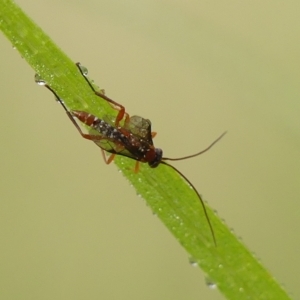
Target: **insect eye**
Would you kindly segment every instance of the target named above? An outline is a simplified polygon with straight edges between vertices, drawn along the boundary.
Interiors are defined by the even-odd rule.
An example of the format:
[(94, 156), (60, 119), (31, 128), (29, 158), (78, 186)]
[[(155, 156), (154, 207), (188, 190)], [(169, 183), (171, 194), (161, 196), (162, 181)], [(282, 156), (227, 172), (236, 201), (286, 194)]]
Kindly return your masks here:
[(162, 159), (163, 152), (162, 149), (158, 148), (155, 148), (155, 156), (153, 160), (148, 163), (151, 168), (153, 168), (157, 167), (160, 163)]

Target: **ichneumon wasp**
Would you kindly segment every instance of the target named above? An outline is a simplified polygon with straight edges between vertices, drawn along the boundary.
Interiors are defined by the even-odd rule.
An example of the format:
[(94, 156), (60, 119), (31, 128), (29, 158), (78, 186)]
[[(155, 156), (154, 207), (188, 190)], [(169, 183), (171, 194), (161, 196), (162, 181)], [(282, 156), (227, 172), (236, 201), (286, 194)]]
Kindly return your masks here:
[[(172, 161), (182, 160), (198, 156), (206, 152), (226, 134), (225, 132), (206, 148), (198, 153), (179, 158), (171, 158), (163, 157), (163, 150), (155, 147), (153, 143), (153, 137), (157, 134), (151, 131), (151, 121), (138, 116), (130, 116), (125, 110), (124, 106), (121, 105), (95, 89), (87, 77), (87, 70), (78, 63), (76, 64), (78, 69), (94, 93), (99, 97), (109, 102), (114, 108), (118, 110), (118, 115), (114, 118), (110, 118), (106, 117), (101, 119), (87, 112), (75, 110), (68, 110), (63, 101), (49, 85), (36, 76), (36, 82), (43, 85), (53, 93), (56, 99), (62, 106), (66, 112), (69, 118), (80, 134), (84, 138), (92, 141), (98, 145), (101, 149), (104, 160), (107, 164), (111, 163), (116, 155), (121, 155), (136, 160), (135, 172), (138, 172), (140, 162), (147, 163), (152, 168), (156, 168), (159, 164), (163, 164), (175, 170), (192, 188), (199, 199), (204, 211), (215, 245), (216, 245), (216, 240), (214, 232), (203, 201), (199, 193), (195, 187), (185, 175), (172, 165), (166, 162), (167, 160)], [(75, 118), (92, 129), (89, 133), (84, 133), (75, 119)], [(105, 152), (112, 154), (107, 158)], [(120, 121), (124, 121), (121, 126)]]

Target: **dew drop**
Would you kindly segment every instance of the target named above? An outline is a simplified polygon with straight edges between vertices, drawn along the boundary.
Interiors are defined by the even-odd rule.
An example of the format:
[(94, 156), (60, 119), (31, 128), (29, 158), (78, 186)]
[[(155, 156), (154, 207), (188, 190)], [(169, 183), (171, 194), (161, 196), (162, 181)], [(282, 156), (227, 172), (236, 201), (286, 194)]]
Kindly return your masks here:
[(215, 290), (217, 288), (217, 284), (210, 279), (211, 278), (206, 277), (205, 280), (205, 282), (209, 289)]
[(79, 63), (79, 67), (83, 75), (86, 76), (88, 75), (88, 69), (84, 66), (80, 64)]
[(42, 86), (46, 85), (46, 82), (41, 78), (39, 74), (35, 74), (35, 75), (34, 79), (37, 84)]
[(190, 265), (194, 267), (198, 267), (198, 262), (192, 257), (190, 257), (189, 260)]

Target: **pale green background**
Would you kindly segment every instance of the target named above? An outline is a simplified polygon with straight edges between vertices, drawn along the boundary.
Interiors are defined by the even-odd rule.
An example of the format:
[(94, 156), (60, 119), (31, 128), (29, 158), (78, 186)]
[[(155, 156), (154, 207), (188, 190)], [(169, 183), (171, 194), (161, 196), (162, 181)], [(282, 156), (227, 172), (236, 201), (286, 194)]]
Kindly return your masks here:
[[(90, 75), (109, 96), (125, 105), (128, 112), (150, 118), (158, 134), (155, 143), (163, 148), (166, 156), (175, 157), (192, 153), (204, 148), (222, 132), (228, 129), (228, 135), (209, 153), (192, 160), (176, 163), (177, 167), (192, 181), (204, 197), (225, 221), (234, 230), (295, 299), (300, 299), (299, 271), (300, 267), (299, 249), (300, 169), (300, 88), (299, 1), (183, 1), (153, 0), (131, 1), (52, 1), (18, 0), (21, 6), (75, 62), (80, 61), (89, 68)], [(0, 259), (0, 299), (7, 299), (224, 299), (217, 290), (210, 290), (205, 284), (205, 274), (190, 265), (186, 253), (119, 173), (114, 165), (106, 166), (103, 162), (98, 148), (81, 138), (51, 94), (45, 89), (34, 84), (33, 79), (34, 72), (11, 46), (4, 36), (0, 35), (1, 94), (0, 213), (1, 254)]]

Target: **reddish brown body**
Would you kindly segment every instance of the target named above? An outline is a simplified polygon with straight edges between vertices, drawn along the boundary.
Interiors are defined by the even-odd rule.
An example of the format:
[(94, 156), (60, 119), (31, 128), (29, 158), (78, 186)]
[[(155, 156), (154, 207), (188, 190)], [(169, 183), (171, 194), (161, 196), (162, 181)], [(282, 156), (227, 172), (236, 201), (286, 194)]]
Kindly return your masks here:
[[(136, 160), (136, 164), (135, 171), (138, 172), (139, 162), (148, 163), (151, 168), (154, 168), (161, 164), (167, 165), (174, 170), (189, 183), (195, 192), (199, 199), (212, 234), (215, 245), (216, 243), (215, 235), (204, 204), (200, 195), (192, 183), (177, 169), (173, 166), (167, 163), (166, 160), (181, 160), (197, 156), (207, 151), (218, 141), (224, 136), (226, 131), (207, 148), (195, 154), (179, 158), (169, 158), (163, 157), (163, 151), (159, 148), (154, 148), (153, 139), (155, 133), (151, 132), (151, 124), (150, 120), (137, 116), (130, 117), (123, 106), (99, 92), (95, 90), (93, 86), (86, 77), (87, 71), (77, 63), (78, 68), (86, 81), (96, 95), (109, 102), (118, 112), (114, 121), (102, 119), (86, 112), (77, 110), (69, 111), (54, 90), (40, 79), (39, 83), (44, 85), (54, 94), (56, 98), (62, 105), (71, 121), (77, 129), (83, 138), (93, 141), (101, 148), (104, 160), (108, 164), (113, 160), (115, 155), (122, 155), (130, 158)], [(74, 117), (90, 128), (88, 133), (83, 132)], [(111, 153), (110, 158), (106, 158), (105, 152)], [(120, 124), (122, 120), (122, 127)]]
[(95, 130), (97, 134), (91, 134), (86, 135), (80, 130), (84, 138), (94, 141), (101, 149), (111, 153), (129, 157), (139, 162), (149, 163), (149, 166), (153, 168), (158, 166), (162, 159), (162, 150), (154, 147), (152, 139), (151, 129), (151, 125), (150, 121), (138, 116), (133, 116), (128, 118), (123, 127), (119, 126), (115, 126), (95, 116), (82, 111), (71, 111), (70, 113), (83, 123)]

